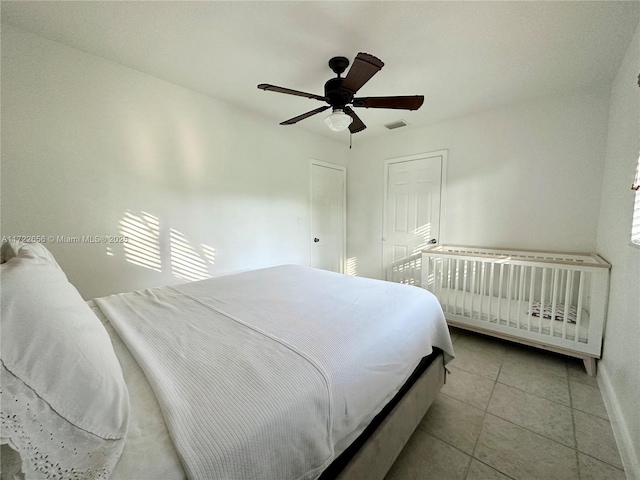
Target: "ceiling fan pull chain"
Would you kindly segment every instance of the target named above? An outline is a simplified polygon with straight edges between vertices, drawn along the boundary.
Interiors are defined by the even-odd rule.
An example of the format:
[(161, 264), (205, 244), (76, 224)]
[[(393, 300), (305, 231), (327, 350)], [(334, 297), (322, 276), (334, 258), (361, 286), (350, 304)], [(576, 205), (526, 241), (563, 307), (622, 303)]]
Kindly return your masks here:
[(350, 143), (349, 147), (351, 150), (352, 146), (352, 133), (350, 130)]

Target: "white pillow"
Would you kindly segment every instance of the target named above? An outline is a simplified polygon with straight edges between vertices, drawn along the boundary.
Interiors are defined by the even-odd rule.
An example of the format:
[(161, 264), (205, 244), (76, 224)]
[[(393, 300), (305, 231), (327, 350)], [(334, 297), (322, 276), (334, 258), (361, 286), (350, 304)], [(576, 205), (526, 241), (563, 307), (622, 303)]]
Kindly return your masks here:
[(45, 246), (39, 243), (6, 242), (0, 247), (0, 264), (4, 263), (17, 255), (23, 248), (25, 252), (29, 251), (31, 255), (40, 257), (43, 259), (48, 261), (59, 269), (62, 270), (53, 256)]
[(7, 370), (30, 388), (58, 414), (72, 424), (103, 439), (120, 439), (126, 436), (129, 413), (129, 397), (120, 366), (107, 333), (103, 326), (66, 277), (46, 248), (38, 244), (25, 244), (20, 247), (15, 256), (1, 265), (1, 360)]

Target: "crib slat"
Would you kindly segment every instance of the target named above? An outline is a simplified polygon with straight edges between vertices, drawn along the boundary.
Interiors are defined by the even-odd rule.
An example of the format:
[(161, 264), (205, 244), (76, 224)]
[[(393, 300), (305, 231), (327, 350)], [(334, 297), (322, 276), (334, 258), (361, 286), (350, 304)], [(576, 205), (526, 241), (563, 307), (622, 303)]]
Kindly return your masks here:
[(457, 312), (457, 298), (456, 281), (457, 271), (458, 259), (454, 259), (452, 265), (453, 269), (451, 273), (451, 284), (452, 296), (453, 306), (452, 304), (453, 312), (451, 313), (456, 314)]
[(438, 279), (439, 277), (439, 263), (441, 259), (437, 258), (433, 258), (433, 292), (440, 301), (440, 295)]
[(498, 294), (497, 317), (497, 322), (499, 325), (501, 316), (502, 311), (501, 307), (503, 283), (504, 271), (504, 263), (501, 263), (500, 266), (499, 281)]
[(584, 280), (585, 272), (577, 271), (579, 279), (578, 300), (576, 305), (577, 313), (575, 333), (576, 342), (580, 342), (579, 338), (580, 334), (580, 330), (582, 311), (582, 306), (584, 290)]
[[(558, 269), (554, 267), (553, 271), (552, 282), (552, 296), (551, 313), (551, 317), (552, 325), (555, 325), (556, 306), (557, 302), (558, 273)], [(550, 331), (550, 335), (554, 337), (555, 326), (553, 330), (554, 331)]]
[(450, 275), (449, 273), (451, 269), (451, 257), (447, 258), (445, 263), (446, 267), (443, 273), (444, 275), (443, 281), (444, 285), (443, 287), (446, 293), (445, 300), (446, 305), (447, 303), (447, 313), (451, 312), (451, 309), (449, 301), (449, 295), (451, 294), (451, 290), (449, 288), (449, 281)]
[(489, 277), (489, 272), (490, 268), (489, 264), (485, 262), (483, 265), (483, 285), (482, 292), (483, 304), (484, 310), (486, 314), (487, 322), (490, 318), (490, 313), (488, 310), (488, 304), (490, 300), (490, 297), (488, 289)]
[(433, 262), (433, 288), (436, 293), (436, 295), (440, 300), (440, 292), (441, 288), (440, 281), (440, 264), (443, 260), (440, 258), (436, 258)]
[(442, 296), (445, 307), (445, 312), (448, 313), (449, 309), (448, 298), (444, 295), (448, 295), (447, 286), (447, 265), (451, 258), (444, 258), (442, 264)]
[(483, 317), (485, 298), (484, 299), (485, 283), (486, 262), (481, 261), (479, 267), (479, 275), (478, 279), (479, 285), (478, 284), (479, 290), (479, 318), (481, 321)]
[[(542, 270), (541, 293), (541, 297), (540, 302), (541, 306), (540, 308), (539, 325), (539, 329), (538, 333), (543, 334), (542, 326), (544, 315), (545, 303), (546, 299), (545, 296), (546, 290), (545, 285), (546, 283), (547, 269), (543, 267)], [(550, 331), (552, 331), (554, 327), (552, 319), (550, 325)]]
[(464, 260), (463, 280), (462, 299), (462, 317), (466, 316), (466, 293), (467, 287), (468, 265), (468, 260)]
[(436, 268), (436, 283), (438, 291), (437, 295), (441, 302), (443, 310), (447, 311), (446, 310), (446, 304), (442, 298), (443, 290), (443, 283), (444, 279), (443, 268), (443, 264), (445, 260), (444, 258), (438, 258)]
[(470, 318), (474, 318), (474, 306), (476, 283), (476, 277), (477, 263), (475, 260), (473, 263), (472, 276), (472, 278), (470, 290), (471, 297), (470, 316)]
[(485, 268), (483, 293), (484, 299), (486, 318), (489, 323), (491, 317), (490, 304), (492, 295), (489, 288), (490, 286), (490, 271), (492, 263), (487, 263), (485, 262), (484, 266)]
[(445, 259), (443, 263), (443, 298), (445, 302), (446, 308), (445, 312), (449, 313), (449, 293), (450, 295), (449, 286), (449, 266), (451, 261), (451, 257)]
[(455, 302), (455, 292), (453, 288), (454, 284), (454, 274), (455, 270), (454, 267), (455, 263), (455, 259), (451, 258), (449, 264), (449, 278), (448, 295), (450, 307), (450, 311), (455, 314), (455, 303), (452, 303), (452, 297), (454, 297), (453, 300)]
[(518, 301), (517, 320), (517, 326), (519, 330), (521, 326), (522, 307), (521, 307), (524, 300), (524, 269), (525, 267), (521, 265), (520, 268), (520, 277)]
[(435, 266), (434, 264), (435, 270), (435, 282), (437, 286), (438, 290), (438, 298), (440, 298), (442, 288), (441, 279), (442, 274), (441, 270), (442, 268), (441, 263), (445, 260), (442, 258), (437, 258)]
[(478, 301), (478, 310), (475, 312), (478, 316), (478, 320), (482, 318), (482, 292), (481, 288), (482, 282), (482, 278), (483, 264), (480, 260), (477, 265), (476, 292), (476, 297)]
[(458, 310), (460, 291), (460, 280), (461, 272), (462, 260), (458, 260), (456, 264), (456, 306), (455, 313), (458, 314)]
[(484, 298), (485, 287), (485, 283), (486, 263), (481, 261), (480, 273), (481, 271), (480, 281), (479, 314), (479, 320), (482, 320), (483, 316)]
[[(451, 258), (449, 264), (449, 278), (448, 295), (450, 307), (450, 311), (455, 314), (455, 294), (454, 287), (455, 259)], [(452, 305), (452, 296), (454, 303)]]
[(488, 295), (489, 293), (488, 312), (488, 321), (491, 322), (492, 306), (492, 300), (494, 296), (493, 287), (494, 289), (494, 271), (495, 263), (492, 262), (490, 265), (490, 271), (489, 290)]
[(512, 285), (514, 265), (509, 263), (508, 281), (507, 296), (507, 326), (511, 326), (511, 314), (510, 316), (511, 311), (512, 289)]
[[(563, 328), (563, 336), (566, 337), (566, 332), (568, 321), (568, 315), (571, 301), (573, 285), (572, 286), (573, 280), (573, 271), (567, 270), (567, 275), (565, 296), (564, 303)], [(576, 337), (574, 334), (574, 341)]]
[(527, 320), (527, 330), (531, 332), (531, 325), (532, 311), (534, 291), (535, 283), (536, 267), (530, 267), (531, 271), (530, 276), (530, 281), (529, 302), (529, 306)]
[(444, 302), (442, 300), (442, 262), (444, 262), (444, 258), (439, 258), (436, 262), (436, 274), (435, 279), (436, 283), (436, 287), (438, 290), (438, 298), (440, 299), (440, 303), (443, 303), (442, 308), (445, 308)]

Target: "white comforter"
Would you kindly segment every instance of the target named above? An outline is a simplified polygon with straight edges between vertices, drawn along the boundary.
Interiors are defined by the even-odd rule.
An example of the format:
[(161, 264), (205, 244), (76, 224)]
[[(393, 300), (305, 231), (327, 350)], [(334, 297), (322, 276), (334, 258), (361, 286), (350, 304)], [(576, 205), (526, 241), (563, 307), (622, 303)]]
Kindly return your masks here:
[(397, 392), (423, 356), (430, 354), (433, 346), (452, 354), (451, 342), (439, 303), (431, 294), (422, 289), (295, 266), (282, 266), (172, 287), (165, 287), (102, 298), (95, 300), (142, 367), (157, 396), (172, 437), (188, 476), (193, 479), (313, 479), (360, 434), (369, 422)]

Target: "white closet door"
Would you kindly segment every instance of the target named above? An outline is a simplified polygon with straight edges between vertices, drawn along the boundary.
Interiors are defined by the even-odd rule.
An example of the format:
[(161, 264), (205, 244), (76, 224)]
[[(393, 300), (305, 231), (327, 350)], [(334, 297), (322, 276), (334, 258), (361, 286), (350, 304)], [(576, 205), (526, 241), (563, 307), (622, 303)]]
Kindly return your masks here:
[(344, 273), (345, 253), (344, 249), (345, 221), (345, 193), (344, 168), (339, 167), (333, 168), (325, 165), (311, 164), (311, 266), (317, 268)]
[(440, 219), (442, 163), (442, 156), (436, 156), (403, 161), (388, 164), (386, 193), (386, 226), (384, 236), (384, 246), (385, 272), (387, 276), (392, 263), (418, 252), (430, 244), (438, 243)]

